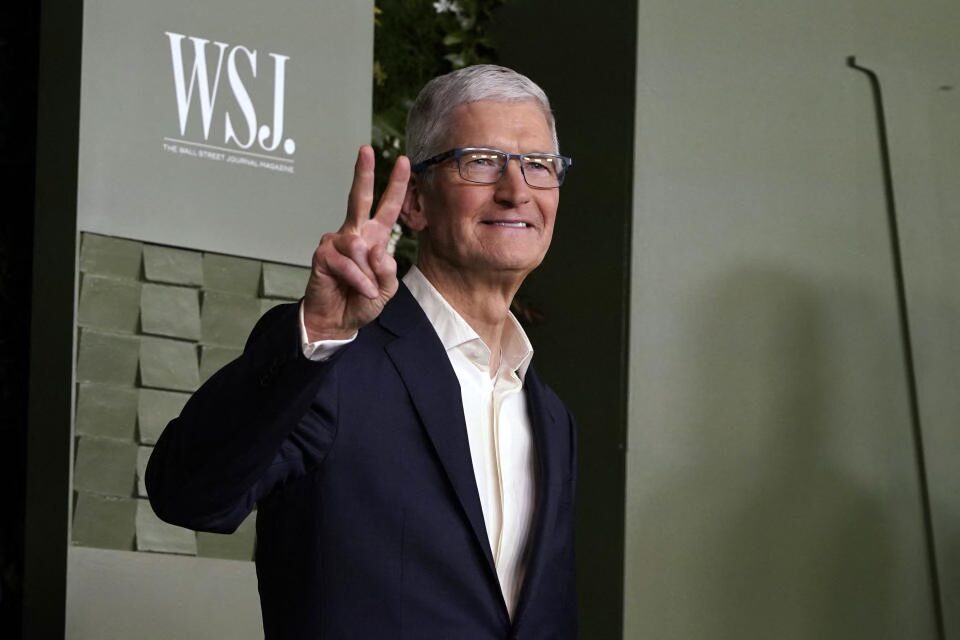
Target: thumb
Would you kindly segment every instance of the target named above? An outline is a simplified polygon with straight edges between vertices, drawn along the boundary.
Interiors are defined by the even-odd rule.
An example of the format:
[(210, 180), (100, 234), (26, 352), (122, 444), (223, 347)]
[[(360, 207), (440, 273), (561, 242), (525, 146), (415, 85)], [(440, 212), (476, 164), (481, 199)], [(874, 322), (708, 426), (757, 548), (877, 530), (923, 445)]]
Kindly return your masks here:
[(381, 291), (386, 291), (392, 294), (395, 290), (397, 286), (397, 281), (396, 277), (397, 265), (395, 259), (387, 253), (384, 244), (378, 244), (372, 247), (369, 255), (370, 261), (370, 265), (376, 277)]

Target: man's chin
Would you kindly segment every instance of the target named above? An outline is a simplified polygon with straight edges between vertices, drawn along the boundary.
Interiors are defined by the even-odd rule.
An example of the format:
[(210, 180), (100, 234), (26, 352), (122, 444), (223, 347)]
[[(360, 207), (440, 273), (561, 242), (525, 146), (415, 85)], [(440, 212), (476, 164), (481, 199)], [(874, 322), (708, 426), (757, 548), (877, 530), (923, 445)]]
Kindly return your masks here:
[(545, 255), (541, 254), (532, 255), (528, 253), (516, 251), (498, 251), (494, 250), (472, 255), (463, 255), (446, 259), (438, 259), (431, 257), (426, 260), (421, 260), (421, 271), (426, 266), (422, 263), (429, 263), (427, 269), (431, 271), (449, 271), (462, 279), (469, 274), (484, 280), (501, 277), (505, 279), (517, 279), (522, 280), (542, 263)]
[(505, 278), (518, 278), (521, 280), (540, 265), (542, 261), (542, 257), (538, 258), (522, 257), (505, 258), (487, 260), (481, 270), (489, 274), (498, 274)]

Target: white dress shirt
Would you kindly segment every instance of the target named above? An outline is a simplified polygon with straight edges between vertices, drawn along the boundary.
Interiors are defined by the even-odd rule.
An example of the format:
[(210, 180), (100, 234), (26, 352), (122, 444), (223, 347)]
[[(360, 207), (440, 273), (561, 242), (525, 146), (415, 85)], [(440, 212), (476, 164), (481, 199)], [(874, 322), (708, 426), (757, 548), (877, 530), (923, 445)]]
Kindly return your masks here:
[[(523, 380), (533, 355), (532, 346), (516, 318), (510, 313), (503, 335), (499, 370), (490, 372), (490, 348), (414, 265), (402, 280), (420, 305), (443, 344), (459, 383), (473, 468), (488, 538), (505, 602), (512, 619), (517, 604), (526, 569), (526, 550), (536, 503), (534, 466), (535, 450), (525, 396), (522, 390)], [(316, 360), (324, 360), (353, 339), (309, 342), (303, 320), (301, 304), (301, 340), (304, 356)]]

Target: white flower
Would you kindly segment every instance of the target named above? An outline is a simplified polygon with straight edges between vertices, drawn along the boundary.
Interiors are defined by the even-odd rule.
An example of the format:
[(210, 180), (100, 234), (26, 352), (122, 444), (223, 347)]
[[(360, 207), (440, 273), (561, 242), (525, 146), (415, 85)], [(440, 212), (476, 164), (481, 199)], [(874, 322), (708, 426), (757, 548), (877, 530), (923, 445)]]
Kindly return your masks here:
[(432, 4), (438, 14), (441, 14), (447, 12), (451, 12), (455, 14), (460, 14), (461, 9), (455, 0), (437, 0)]
[(397, 243), (402, 235), (402, 228), (399, 224), (395, 223), (392, 228), (386, 249), (387, 253), (392, 256), (394, 255)]

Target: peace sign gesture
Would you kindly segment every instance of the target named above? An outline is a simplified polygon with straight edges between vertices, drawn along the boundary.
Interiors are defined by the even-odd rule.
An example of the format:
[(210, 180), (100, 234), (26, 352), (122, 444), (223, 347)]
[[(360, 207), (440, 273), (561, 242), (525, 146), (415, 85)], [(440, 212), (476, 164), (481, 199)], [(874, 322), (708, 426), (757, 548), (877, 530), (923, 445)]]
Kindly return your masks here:
[(304, 321), (310, 341), (349, 338), (358, 329), (376, 318), (398, 289), (395, 259), (385, 251), (391, 232), (400, 212), (410, 175), (410, 161), (403, 155), (397, 159), (374, 216), (369, 217), (373, 201), (374, 167), (374, 151), (368, 144), (359, 150), (344, 223), (337, 232), (323, 235), (313, 256), (311, 272), (304, 299)]

